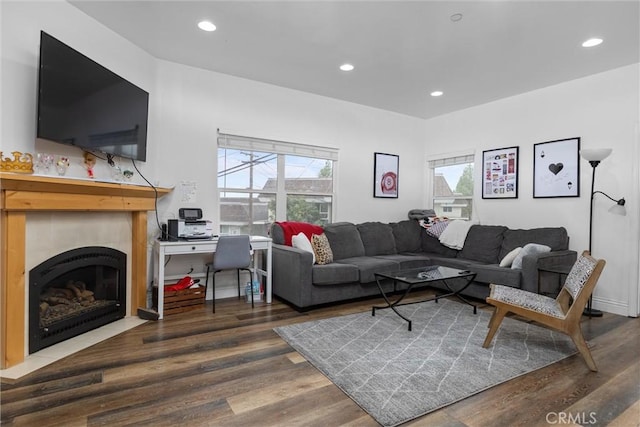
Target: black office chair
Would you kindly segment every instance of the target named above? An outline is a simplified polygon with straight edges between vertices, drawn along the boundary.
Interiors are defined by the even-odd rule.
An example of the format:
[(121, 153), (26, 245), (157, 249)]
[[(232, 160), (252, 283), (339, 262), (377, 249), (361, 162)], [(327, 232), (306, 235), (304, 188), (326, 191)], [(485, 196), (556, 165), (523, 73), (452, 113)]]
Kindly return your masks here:
[[(217, 241), (216, 250), (213, 258), (213, 262), (206, 264), (207, 268), (205, 286), (205, 296), (207, 290), (210, 270), (213, 269), (212, 280), (212, 289), (213, 313), (215, 313), (215, 274), (220, 271), (232, 269), (236, 269), (237, 273), (238, 287), (238, 297), (241, 298), (240, 283), (240, 270), (246, 270), (251, 275), (251, 256), (250, 235), (220, 235)], [(251, 297), (252, 309), (254, 306), (254, 301), (253, 290), (251, 287)]]

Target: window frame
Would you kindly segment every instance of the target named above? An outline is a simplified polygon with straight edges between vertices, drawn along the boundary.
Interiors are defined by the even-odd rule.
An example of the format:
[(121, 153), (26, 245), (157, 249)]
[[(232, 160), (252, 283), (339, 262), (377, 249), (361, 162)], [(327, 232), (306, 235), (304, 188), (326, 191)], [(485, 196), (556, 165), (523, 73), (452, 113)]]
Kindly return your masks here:
[(476, 216), (476, 209), (473, 207), (477, 205), (477, 162), (475, 150), (466, 150), (464, 151), (444, 153), (427, 156), (426, 160), (425, 179), (426, 184), (424, 206), (434, 209), (434, 199), (435, 169), (444, 166), (450, 166), (469, 163), (473, 164), (473, 196), (461, 196), (456, 198), (463, 199), (467, 199), (471, 200), (472, 206), (472, 212), (470, 220), (474, 220)]
[[(220, 224), (222, 223), (221, 201), (223, 193), (257, 194), (274, 195), (276, 202), (276, 209), (274, 221), (287, 221), (287, 197), (292, 196), (302, 196), (325, 197), (331, 198), (331, 207), (328, 211), (331, 219), (335, 218), (336, 205), (337, 172), (338, 150), (334, 148), (258, 138), (218, 133), (216, 153), (219, 159), (220, 149), (242, 150), (265, 153), (274, 153), (277, 157), (276, 182), (275, 190), (233, 188), (216, 186)], [(332, 161), (332, 192), (324, 192), (303, 193), (294, 191), (288, 192), (285, 187), (285, 159), (287, 155)]]

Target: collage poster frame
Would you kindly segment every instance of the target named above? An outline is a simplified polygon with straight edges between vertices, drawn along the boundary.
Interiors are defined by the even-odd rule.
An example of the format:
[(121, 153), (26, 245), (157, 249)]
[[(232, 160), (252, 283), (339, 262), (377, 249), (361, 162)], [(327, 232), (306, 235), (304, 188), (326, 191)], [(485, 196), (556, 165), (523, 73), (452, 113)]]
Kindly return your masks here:
[(519, 167), (519, 146), (502, 148), (483, 151), (482, 162), (483, 173), (482, 174), (482, 199), (514, 199), (518, 198)]
[(376, 198), (398, 198), (399, 164), (399, 156), (393, 154), (374, 152), (374, 181), (373, 196)]

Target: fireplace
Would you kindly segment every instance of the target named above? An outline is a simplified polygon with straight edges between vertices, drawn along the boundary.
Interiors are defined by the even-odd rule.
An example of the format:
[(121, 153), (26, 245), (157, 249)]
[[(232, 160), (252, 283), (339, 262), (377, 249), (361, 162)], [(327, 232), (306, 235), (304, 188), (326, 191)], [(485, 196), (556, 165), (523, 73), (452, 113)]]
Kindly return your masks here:
[(57, 255), (38, 265), (29, 272), (29, 354), (125, 317), (126, 311), (126, 254), (118, 250), (100, 246), (90, 246), (70, 250)]

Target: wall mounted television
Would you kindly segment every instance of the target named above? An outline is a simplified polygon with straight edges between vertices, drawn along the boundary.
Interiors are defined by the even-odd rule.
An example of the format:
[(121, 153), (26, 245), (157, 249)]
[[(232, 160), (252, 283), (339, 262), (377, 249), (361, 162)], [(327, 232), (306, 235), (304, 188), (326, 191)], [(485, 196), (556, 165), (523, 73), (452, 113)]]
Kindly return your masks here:
[(105, 153), (109, 159), (113, 155), (142, 161), (146, 160), (148, 105), (148, 93), (43, 31), (41, 31), (40, 49), (38, 100), (37, 137), (44, 139), (75, 146), (88, 151), (99, 151)]

